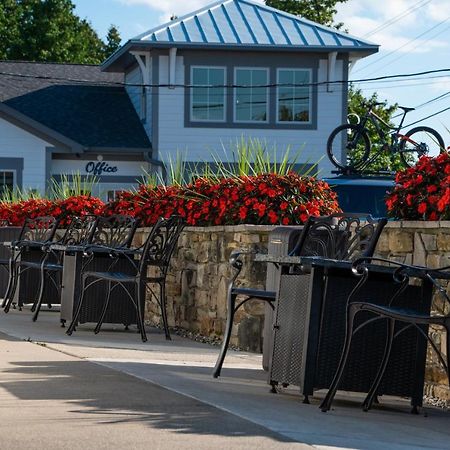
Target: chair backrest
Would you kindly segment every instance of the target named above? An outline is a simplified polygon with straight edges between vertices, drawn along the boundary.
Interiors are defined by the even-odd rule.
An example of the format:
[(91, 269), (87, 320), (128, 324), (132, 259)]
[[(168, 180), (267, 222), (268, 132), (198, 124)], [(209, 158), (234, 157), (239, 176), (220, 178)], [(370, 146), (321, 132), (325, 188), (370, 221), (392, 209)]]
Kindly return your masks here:
[(91, 236), (90, 244), (97, 244), (115, 248), (125, 247), (129, 247), (131, 244), (138, 224), (138, 220), (130, 216), (118, 215), (114, 215), (109, 217), (100, 217), (97, 219), (95, 228)]
[(164, 273), (166, 272), (170, 262), (170, 259), (177, 243), (179, 237), (185, 225), (184, 219), (178, 216), (172, 216), (169, 218), (160, 218), (153, 227), (144, 245), (143, 254), (140, 263), (140, 271), (145, 273), (147, 266), (158, 266), (160, 270)]
[(49, 242), (53, 240), (57, 229), (59, 224), (59, 220), (49, 216), (42, 216), (44, 217), (31, 218), (27, 218), (25, 221), (18, 238), (19, 241), (24, 240), (32, 241), (41, 243)]
[(386, 218), (374, 219), (369, 215), (363, 214), (337, 213), (329, 216), (317, 217), (310, 217), (306, 223), (295, 247), (290, 254), (300, 256), (319, 256), (332, 259), (341, 260), (352, 260), (364, 256), (372, 256), (381, 233), (387, 222)]
[(94, 215), (87, 215), (80, 217), (76, 216), (71, 218), (70, 224), (68, 225), (64, 234), (61, 240), (63, 245), (81, 245), (90, 243), (92, 239), (98, 217)]

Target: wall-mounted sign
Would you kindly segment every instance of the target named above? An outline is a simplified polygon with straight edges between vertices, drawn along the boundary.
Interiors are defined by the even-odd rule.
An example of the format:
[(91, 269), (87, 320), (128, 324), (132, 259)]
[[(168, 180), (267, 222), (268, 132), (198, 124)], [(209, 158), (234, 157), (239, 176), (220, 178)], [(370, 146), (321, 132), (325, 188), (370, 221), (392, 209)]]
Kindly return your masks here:
[(96, 175), (100, 175), (114, 173), (118, 172), (118, 167), (116, 166), (111, 166), (107, 163), (105, 161), (101, 161), (95, 162), (96, 161), (91, 161), (87, 163), (85, 167), (85, 171), (89, 174)]

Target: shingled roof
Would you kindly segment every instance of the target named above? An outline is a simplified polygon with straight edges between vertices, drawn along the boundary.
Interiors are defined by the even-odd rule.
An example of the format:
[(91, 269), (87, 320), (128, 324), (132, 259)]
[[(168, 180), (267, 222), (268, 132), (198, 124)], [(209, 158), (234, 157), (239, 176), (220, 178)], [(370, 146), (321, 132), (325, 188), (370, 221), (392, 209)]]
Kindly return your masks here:
[(14, 114), (26, 122), (40, 124), (44, 128), (54, 132), (53, 137), (60, 135), (77, 144), (84, 149), (140, 149), (149, 151), (151, 144), (145, 131), (124, 87), (119, 84), (123, 81), (123, 75), (119, 74), (101, 72), (99, 66), (85, 65), (0, 61), (0, 112)]

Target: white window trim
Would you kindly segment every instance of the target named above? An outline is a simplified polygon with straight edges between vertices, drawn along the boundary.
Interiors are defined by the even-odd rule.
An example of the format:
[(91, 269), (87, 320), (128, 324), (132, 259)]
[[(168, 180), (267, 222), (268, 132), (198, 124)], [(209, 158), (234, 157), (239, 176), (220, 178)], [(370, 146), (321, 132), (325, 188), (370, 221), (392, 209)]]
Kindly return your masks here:
[[(238, 120), (236, 108), (237, 104), (237, 88), (233, 89), (233, 123), (265, 124), (269, 123), (270, 105), (269, 89), (270, 88), (266, 87), (266, 109), (267, 107), (266, 116), (266, 120)], [(267, 75), (267, 84), (270, 84), (270, 69), (266, 67), (254, 67), (242, 66), (234, 67), (234, 82), (237, 86), (237, 70), (265, 70)]]
[[(313, 111), (312, 110), (313, 106), (312, 97), (312, 86), (311, 86), (313, 74), (313, 70), (308, 68), (288, 67), (277, 67), (276, 86), (276, 124), (290, 125), (295, 126), (295, 125), (304, 124), (308, 125), (313, 123), (312, 118)], [(285, 71), (288, 70), (297, 72), (300, 71), (305, 72), (305, 71), (309, 72), (309, 84), (310, 82), (309, 91), (309, 121), (280, 121), (279, 118), (279, 83), (279, 75), (280, 71)]]
[(227, 98), (226, 87), (224, 86), (224, 93), (223, 97), (224, 101), (224, 108), (223, 119), (219, 120), (215, 119), (212, 120), (208, 119), (198, 119), (193, 117), (193, 92), (194, 88), (193, 83), (193, 73), (194, 69), (222, 69), (224, 74), (224, 85), (227, 85), (227, 68), (224, 66), (216, 66), (196, 65), (190, 67), (190, 85), (191, 83), (190, 91), (190, 95), (189, 116), (190, 122), (195, 123), (226, 123), (227, 119)]

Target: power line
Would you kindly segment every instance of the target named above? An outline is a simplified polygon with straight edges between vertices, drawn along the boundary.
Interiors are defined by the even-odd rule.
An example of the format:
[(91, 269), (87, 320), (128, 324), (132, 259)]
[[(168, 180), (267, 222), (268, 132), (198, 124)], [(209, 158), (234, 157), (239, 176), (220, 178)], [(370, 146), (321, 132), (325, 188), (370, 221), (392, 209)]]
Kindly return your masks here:
[(403, 126), (404, 128), (409, 127), (416, 124), (420, 122), (422, 122), (428, 119), (438, 115), (449, 110), (450, 110), (450, 107), (447, 107), (447, 108), (432, 114), (426, 117), (416, 121)]
[[(366, 69), (374, 64), (376, 64), (381, 61), (409, 45), (440, 26), (450, 20), (450, 16), (445, 19), (432, 27), (423, 32), (414, 38), (407, 41), (406, 43), (375, 60), (363, 67), (355, 71), (355, 73), (361, 72), (361, 71)], [(437, 34), (431, 37), (435, 37), (448, 29), (449, 28), (444, 28), (446, 29), (442, 30)], [(420, 42), (419, 45), (423, 44), (423, 42)], [(427, 40), (426, 42), (430, 39)]]
[(389, 20), (385, 22), (371, 31), (365, 34), (363, 37), (366, 38), (388, 27), (397, 22), (401, 19), (407, 16), (413, 12), (429, 4), (433, 0), (420, 0), (411, 7), (403, 11)]
[[(290, 87), (302, 87), (328, 85), (351, 83), (368, 83), (376, 81), (389, 80), (398, 80), (403, 78), (413, 80), (417, 79), (420, 80), (422, 76), (427, 75), (450, 72), (450, 68), (437, 69), (410, 73), (387, 75), (368, 78), (364, 78), (349, 80), (335, 80), (306, 83), (271, 83), (255, 85), (224, 84), (206, 85), (181, 84), (157, 83), (159, 84), (130, 83), (118, 82), (98, 81), (58, 77), (34, 75), (6, 72), (0, 72), (0, 76), (6, 76), (20, 78), (38, 79), (50, 81), (59, 81), (79, 83), (95, 86), (102, 86), (135, 87), (170, 88), (168, 87), (191, 88), (239, 88)], [(434, 77), (428, 77), (429, 80)]]

